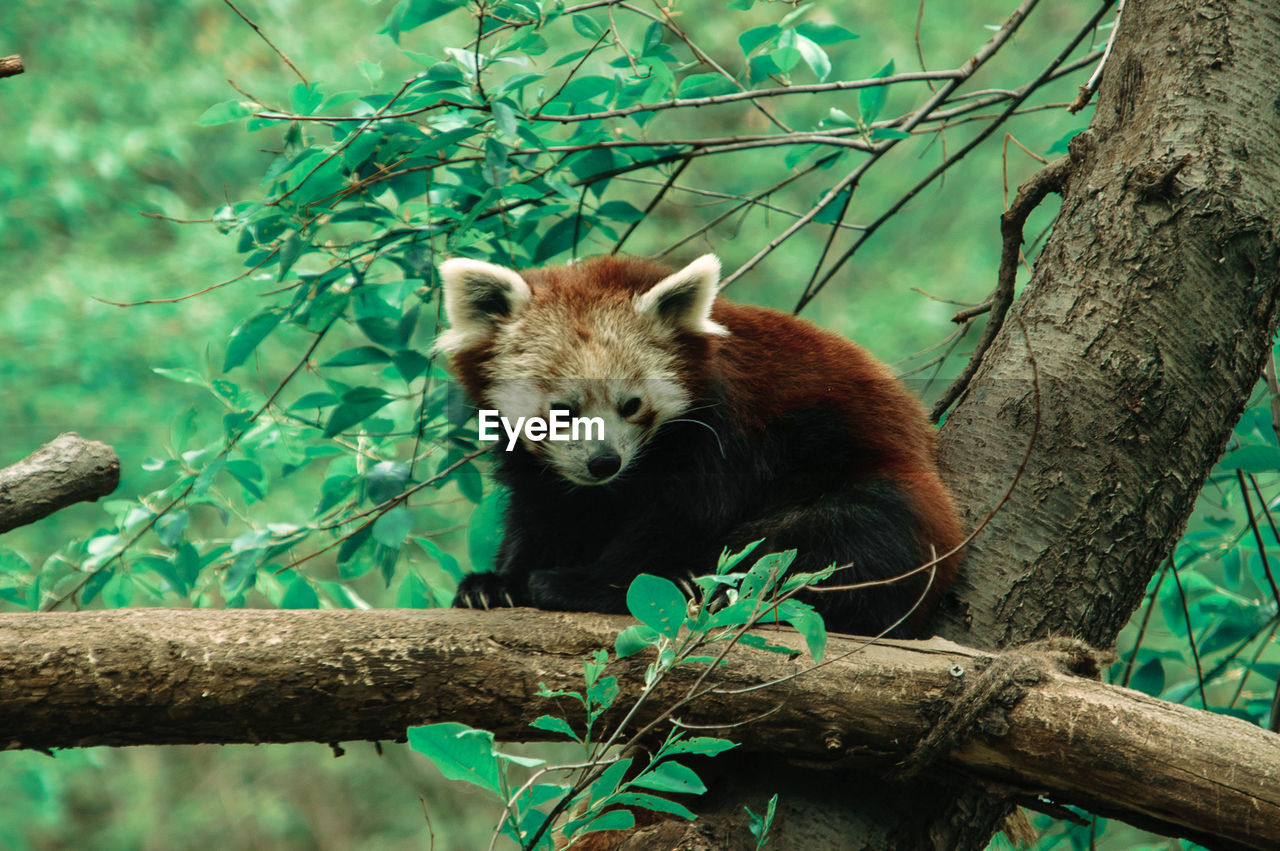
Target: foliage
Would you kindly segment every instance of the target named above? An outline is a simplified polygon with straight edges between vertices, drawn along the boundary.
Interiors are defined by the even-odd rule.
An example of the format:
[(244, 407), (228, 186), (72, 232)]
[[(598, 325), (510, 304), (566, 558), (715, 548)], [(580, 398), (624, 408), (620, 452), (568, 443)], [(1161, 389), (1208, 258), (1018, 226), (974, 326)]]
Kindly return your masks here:
[[(746, 571), (736, 570), (758, 545), (758, 541), (736, 553), (723, 553), (713, 574), (695, 579), (701, 593), (692, 601), (670, 579), (640, 574), (628, 588), (627, 605), (640, 624), (625, 628), (616, 639), (614, 662), (649, 649), (654, 659), (646, 667), (643, 690), (625, 712), (620, 712), (617, 677), (604, 675), (610, 660), (607, 650), (597, 650), (584, 664), (585, 689), (579, 691), (540, 689), (540, 698), (565, 700), (581, 723), (578, 730), (565, 716), (543, 714), (530, 726), (565, 736), (582, 747), (584, 759), (560, 765), (515, 757), (496, 749), (492, 734), (450, 722), (409, 729), (409, 744), (428, 757), (447, 778), (476, 784), (503, 805), (497, 832), (527, 849), (551, 849), (557, 832), (566, 842), (595, 831), (634, 827), (633, 807), (694, 820), (694, 812), (667, 794), (703, 794), (707, 787), (682, 757), (712, 757), (736, 746), (729, 740), (687, 734), (675, 713), (715, 689), (706, 678), (739, 644), (765, 652), (795, 653), (790, 647), (775, 644), (748, 630), (761, 623), (787, 621), (799, 630), (815, 664), (823, 659), (826, 635), (821, 617), (794, 595), (828, 577), (835, 567), (812, 574), (786, 574), (796, 551), (762, 556)], [(680, 698), (661, 709), (653, 720), (640, 723), (641, 710), (649, 711), (658, 688), (688, 669), (693, 681)], [(778, 800), (774, 795), (763, 817), (750, 812), (752, 831), (763, 848)], [(637, 747), (655, 738), (663, 724), (671, 725), (659, 745), (639, 760)], [(511, 776), (516, 767), (536, 770), (520, 784)]]

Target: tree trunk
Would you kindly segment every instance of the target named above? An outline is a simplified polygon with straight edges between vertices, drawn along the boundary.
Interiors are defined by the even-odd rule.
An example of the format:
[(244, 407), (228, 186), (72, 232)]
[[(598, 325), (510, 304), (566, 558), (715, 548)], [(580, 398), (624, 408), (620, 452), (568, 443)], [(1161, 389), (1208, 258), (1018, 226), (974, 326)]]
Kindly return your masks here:
[[(1039, 372), (1041, 431), (1026, 469), (1009, 501), (969, 547), (962, 575), (934, 625), (941, 635), (970, 646), (1001, 648), (1051, 634), (1077, 636), (1109, 648), (1139, 602), (1149, 578), (1179, 539), (1202, 484), (1243, 411), (1276, 327), (1280, 251), (1276, 187), (1280, 185), (1280, 16), (1269, 0), (1129, 0), (1105, 72), (1091, 129), (1072, 143), (1073, 164), (1054, 229), (1025, 291), (940, 434), (939, 459), (972, 529), (1004, 494), (1028, 445), (1037, 410), (1028, 347)], [(846, 789), (854, 832), (829, 832), (817, 841), (780, 832), (771, 848), (982, 849), (1011, 807), (1006, 799), (969, 784), (942, 791), (931, 781), (901, 788), (887, 803), (878, 781), (850, 781)], [(830, 802), (816, 797), (810, 812), (820, 813)], [(796, 806), (804, 799), (778, 787)]]
[[(1098, 675), (1099, 659), (1081, 642), (1055, 641), (995, 656), (943, 641), (873, 643), (832, 636), (825, 666), (804, 673), (803, 642), (794, 632), (773, 632), (771, 639), (796, 648), (799, 659), (744, 648), (730, 655), (716, 678), (718, 690), (679, 709), (680, 719), (741, 740), (750, 751), (731, 763), (750, 769), (763, 752), (806, 764), (761, 779), (748, 799), (721, 794), (708, 803), (736, 817), (743, 803), (763, 805), (774, 790), (782, 792), (779, 827), (815, 832), (812, 817), (796, 809), (797, 788), (826, 800), (822, 829), (849, 831), (834, 765), (892, 779), (908, 773), (946, 774), (1110, 813), (1178, 835), (1262, 849), (1280, 832), (1280, 737), (1240, 720), (1179, 706), (1073, 674)], [(539, 715), (563, 712), (581, 730), (581, 707), (571, 701), (530, 700), (541, 682), (554, 691), (581, 688), (581, 658), (609, 642), (630, 618), (530, 611), (219, 611), (152, 610), (0, 616), (0, 748), (148, 744), (400, 739), (407, 726), (451, 720), (488, 728), (504, 740), (547, 736), (528, 725)], [(665, 681), (635, 718), (634, 730), (684, 697), (702, 669), (689, 668)], [(610, 721), (616, 723), (643, 688), (647, 657), (613, 666), (623, 694)], [(717, 849), (747, 841), (742, 830), (716, 837)], [(896, 797), (899, 788), (880, 781), (879, 802)], [(652, 827), (627, 840), (660, 842)], [(770, 689), (759, 684), (791, 677)]]

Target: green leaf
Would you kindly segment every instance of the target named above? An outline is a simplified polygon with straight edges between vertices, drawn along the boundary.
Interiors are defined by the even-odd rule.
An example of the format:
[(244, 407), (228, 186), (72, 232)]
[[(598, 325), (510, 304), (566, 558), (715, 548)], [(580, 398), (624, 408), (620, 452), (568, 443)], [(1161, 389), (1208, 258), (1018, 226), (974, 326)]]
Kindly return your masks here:
[(366, 479), (368, 487), (368, 495), (371, 502), (378, 504), (399, 495), (404, 491), (410, 477), (410, 468), (408, 462), (398, 461), (382, 461), (371, 467), (366, 475)]
[(398, 505), (385, 513), (373, 524), (372, 533), (375, 540), (387, 547), (398, 550), (414, 524), (412, 513), (406, 505)]
[(706, 792), (706, 787), (694, 771), (681, 763), (665, 760), (649, 771), (645, 772), (631, 781), (631, 785), (663, 792), (687, 794), (701, 794)]
[(775, 816), (778, 799), (778, 795), (774, 794), (768, 803), (765, 815), (759, 816), (747, 806), (742, 807), (749, 817), (749, 830), (757, 838), (756, 851), (760, 851), (768, 843), (770, 830)]
[(385, 363), (391, 361), (391, 355), (379, 347), (373, 346), (362, 346), (345, 350), (321, 365), (325, 367), (345, 367), (363, 365), (374, 363)]
[(361, 60), (357, 62), (357, 66), (372, 86), (376, 86), (380, 81), (383, 75), (383, 70), (380, 64), (366, 60)]
[(350, 392), (344, 397), (344, 401), (332, 412), (324, 430), (324, 437), (332, 437), (353, 427), (394, 400), (390, 397), (382, 394), (382, 390), (377, 390), (377, 395), (361, 396), (353, 399)]
[(669, 580), (649, 574), (641, 574), (634, 579), (627, 591), (626, 600), (628, 609), (639, 621), (657, 632), (670, 638), (675, 638), (686, 617), (687, 606), (686, 599), (677, 586)]
[(209, 383), (206, 378), (193, 370), (179, 367), (180, 368), (153, 368), (153, 372), (172, 381), (199, 386), (208, 387)]
[(433, 608), (434, 601), (426, 583), (413, 572), (409, 572), (401, 583), (396, 599), (396, 608), (418, 609)]
[(1159, 696), (1165, 688), (1165, 675), (1162, 658), (1152, 658), (1141, 665), (1130, 678), (1129, 687), (1153, 696)]
[(590, 228), (590, 221), (574, 213), (560, 220), (547, 231), (539, 242), (533, 258), (534, 265), (540, 264), (574, 247), (576, 237), (579, 241), (586, 236)]
[(290, 584), (283, 597), (280, 604), (280, 609), (319, 609), (319, 599), (315, 590), (305, 579), (298, 577)]
[(625, 775), (634, 760), (630, 758), (625, 758), (608, 766), (592, 784), (590, 788), (590, 801), (594, 802), (602, 800), (612, 795), (622, 783)]
[(901, 130), (893, 128), (878, 128), (872, 131), (871, 136), (871, 140), (900, 139), (904, 139), (911, 138), (911, 133)]
[(33, 571), (32, 567), (25, 557), (15, 550), (5, 547), (0, 547), (0, 573), (18, 576), (29, 576)]
[(1254, 636), (1257, 631), (1253, 624), (1242, 620), (1234, 619), (1228, 620), (1224, 619), (1219, 622), (1199, 645), (1199, 653), (1204, 656), (1232, 646)]
[(620, 659), (629, 657), (652, 645), (656, 644), (660, 636), (655, 630), (643, 625), (632, 625), (623, 629), (618, 635), (615, 641), (615, 655)]
[(248, 117), (260, 106), (256, 103), (236, 99), (222, 102), (208, 108), (197, 120), (197, 125), (204, 126), (218, 125), (232, 122)]
[(788, 30), (778, 42), (781, 46), (798, 50), (806, 64), (820, 81), (825, 81), (832, 70), (831, 62), (825, 51), (817, 44), (795, 30)]
[(804, 22), (795, 27), (797, 32), (815, 43), (824, 46), (850, 40), (859, 39), (858, 35), (843, 27), (835, 24), (811, 22)]
[(634, 793), (624, 792), (613, 796), (609, 804), (613, 804), (642, 807), (653, 811), (675, 815), (691, 821), (696, 819), (696, 815), (686, 807), (676, 802), (645, 793)]
[(607, 202), (599, 206), (596, 210), (596, 214), (601, 217), (629, 223), (639, 221), (644, 217), (644, 213), (638, 208), (626, 201), (617, 200)]
[(189, 522), (189, 514), (185, 511), (179, 511), (165, 515), (158, 520), (154, 527), (157, 535), (164, 544), (171, 548), (176, 548), (182, 540), (183, 533)]
[(104, 603), (109, 609), (116, 609), (128, 607), (133, 600), (135, 584), (129, 574), (118, 570), (106, 583), (103, 587), (101, 596)]
[(712, 737), (692, 737), (672, 742), (664, 746), (659, 752), (664, 756), (686, 753), (707, 756), (713, 756), (738, 746), (737, 743), (724, 739)]
[(1069, 142), (1076, 136), (1085, 131), (1086, 127), (1081, 127), (1070, 131), (1065, 134), (1052, 144), (1046, 153), (1047, 155), (1064, 154), (1068, 152)]
[(491, 792), (502, 800), (498, 758), (495, 753), (493, 733), (472, 728), (458, 722), (444, 722), (408, 729), (408, 739), (412, 748), (428, 757), (447, 779), (466, 781)]
[(719, 575), (727, 573), (743, 561), (747, 557), (762, 543), (764, 539), (759, 539), (748, 544), (740, 550), (731, 554), (727, 549), (722, 552), (717, 565), (716, 572)]
[[(860, 89), (859, 94), (859, 110), (861, 119), (864, 124), (869, 125), (874, 122), (884, 107), (887, 97), (887, 86), (881, 85)], [(877, 78), (883, 78), (893, 74), (895, 61), (891, 60), (873, 76)]]
[(580, 737), (575, 733), (570, 725), (564, 719), (548, 715), (543, 715), (531, 722), (530, 726), (539, 729), (560, 734), (566, 737), (581, 742)]
[(771, 60), (776, 69), (776, 73), (788, 74), (803, 58), (799, 50), (793, 47), (780, 47), (762, 57), (754, 57), (752, 61), (766, 58)]
[(823, 619), (812, 606), (794, 599), (789, 599), (781, 603), (778, 608), (778, 616), (792, 625), (803, 637), (811, 656), (815, 662), (820, 662), (825, 652), (827, 636)]
[(339, 403), (339, 399), (331, 393), (325, 392), (311, 392), (304, 395), (289, 406), (289, 410), (293, 411), (297, 410), (316, 409), (333, 406)]
[(1260, 473), (1270, 472), (1280, 469), (1280, 452), (1273, 446), (1257, 444), (1249, 444), (1227, 453), (1223, 456), (1218, 465), (1219, 469), (1232, 470), (1239, 469), (1247, 472)]
[(592, 832), (611, 830), (629, 830), (635, 826), (635, 818), (629, 810), (623, 809), (615, 809), (607, 812), (592, 821), (574, 835), (581, 835)]
[(681, 80), (679, 94), (680, 98), (692, 98), (705, 97), (733, 92), (738, 90), (733, 81), (719, 74), (711, 73), (689, 75)]
[(572, 17), (572, 24), (576, 32), (584, 37), (593, 41), (598, 39), (605, 34), (605, 29), (596, 21), (592, 18), (584, 14), (577, 14)]
[(262, 341), (280, 322), (282, 315), (277, 309), (269, 309), (260, 312), (249, 318), (235, 329), (228, 345), (223, 366), (223, 373), (228, 372), (243, 363)]
[(752, 28), (739, 35), (737, 41), (745, 57), (749, 56), (754, 50), (778, 37), (781, 31), (776, 25), (766, 25)]
[(96, 570), (85, 582), (80, 594), (81, 605), (87, 606), (95, 599), (115, 573), (115, 566)]

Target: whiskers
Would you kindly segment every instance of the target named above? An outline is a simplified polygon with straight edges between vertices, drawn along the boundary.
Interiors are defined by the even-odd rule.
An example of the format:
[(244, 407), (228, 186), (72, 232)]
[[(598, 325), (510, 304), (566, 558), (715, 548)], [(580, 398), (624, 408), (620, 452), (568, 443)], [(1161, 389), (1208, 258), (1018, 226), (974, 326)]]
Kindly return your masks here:
[(722, 458), (727, 457), (721, 438), (716, 429), (708, 423), (697, 419), (689, 418), (677, 418), (666, 421), (669, 423), (693, 423), (707, 428), (716, 438), (718, 447)]

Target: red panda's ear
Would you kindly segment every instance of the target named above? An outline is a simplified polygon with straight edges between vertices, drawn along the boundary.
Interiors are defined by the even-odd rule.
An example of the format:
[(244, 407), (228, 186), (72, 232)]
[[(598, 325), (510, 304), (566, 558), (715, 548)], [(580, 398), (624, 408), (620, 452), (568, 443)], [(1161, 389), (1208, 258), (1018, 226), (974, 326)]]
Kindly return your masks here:
[(439, 266), (446, 315), (452, 327), (438, 336), (435, 347), (437, 351), (451, 354), (490, 337), (499, 323), (515, 317), (531, 299), (531, 291), (526, 281), (515, 270), (482, 261), (464, 258), (455, 258), (444, 262)]
[(717, 335), (728, 335), (728, 330), (711, 319), (711, 312), (720, 278), (720, 262), (714, 254), (708, 254), (700, 257), (682, 269), (662, 279), (647, 291), (635, 297), (634, 303), (637, 310), (681, 331)]

